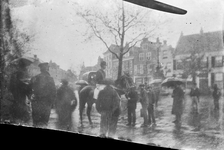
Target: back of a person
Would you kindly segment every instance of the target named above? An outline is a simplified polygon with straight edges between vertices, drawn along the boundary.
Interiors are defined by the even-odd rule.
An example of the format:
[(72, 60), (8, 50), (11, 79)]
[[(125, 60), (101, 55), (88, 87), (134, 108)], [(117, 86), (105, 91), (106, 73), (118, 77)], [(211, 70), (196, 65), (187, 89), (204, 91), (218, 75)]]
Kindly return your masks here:
[(155, 94), (153, 90), (149, 90), (148, 93), (149, 104), (154, 104), (155, 100)]
[(54, 82), (52, 78), (52, 77), (41, 74), (38, 75), (32, 79), (33, 81), (32, 85), (34, 92), (35, 95), (37, 96), (44, 97), (49, 96), (53, 93), (50, 92), (52, 92), (52, 88), (55, 88), (53, 84), (54, 84)]
[(75, 97), (74, 92), (72, 90), (69, 86), (63, 86), (59, 88), (57, 92), (58, 99), (57, 97), (57, 99), (63, 103), (69, 103), (70, 104), (73, 99), (74, 101)]

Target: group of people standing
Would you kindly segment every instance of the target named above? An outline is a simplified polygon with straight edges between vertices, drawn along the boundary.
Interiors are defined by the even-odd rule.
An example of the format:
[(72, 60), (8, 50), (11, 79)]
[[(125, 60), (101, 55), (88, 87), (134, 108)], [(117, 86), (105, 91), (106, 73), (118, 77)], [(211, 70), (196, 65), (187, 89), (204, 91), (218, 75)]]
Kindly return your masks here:
[[(74, 90), (69, 87), (67, 80), (63, 79), (61, 87), (60, 86), (57, 90), (55, 85), (54, 80), (49, 73), (49, 67), (48, 63), (39, 63), (40, 72), (41, 73), (33, 77), (28, 81), (27, 65), (20, 61), (18, 65), (17, 71), (12, 74), (10, 80), (9, 89), (13, 96), (12, 114), (14, 121), (19, 120), (27, 124), (31, 119), (34, 126), (47, 126), (48, 124), (52, 107), (55, 107), (58, 118), (58, 124), (65, 129), (70, 129), (72, 124), (71, 125), (72, 113), (77, 105), (77, 100), (74, 93)], [(127, 106), (128, 121), (127, 126), (136, 126), (136, 114), (137, 102), (140, 102), (142, 107), (140, 111), (141, 117), (143, 117), (143, 122), (141, 127), (144, 127), (156, 125), (154, 110), (157, 95), (155, 93), (152, 86), (145, 86), (145, 84), (140, 84), (138, 93), (135, 86), (131, 86), (129, 90), (124, 94), (128, 101)], [(97, 110), (101, 115), (100, 130), (101, 134), (105, 135), (108, 129), (106, 128), (111, 128), (113, 134), (115, 134), (117, 124), (119, 115), (119, 106), (120, 100), (118, 95), (113, 88), (107, 92), (114, 93), (115, 99), (113, 105), (116, 105), (113, 115), (107, 113), (108, 109), (104, 110), (100, 102), (105, 103), (105, 99), (106, 95), (101, 98), (103, 100), (98, 100), (96, 104)], [(174, 87), (172, 95), (173, 99), (172, 114), (176, 116), (174, 123), (180, 123), (184, 105), (184, 92), (181, 86), (177, 84)], [(197, 112), (199, 103), (200, 92), (195, 83), (194, 83), (190, 93), (193, 107), (195, 107)], [(103, 84), (104, 84), (106, 63), (103, 61), (101, 64), (101, 68), (97, 72), (97, 81), (98, 87)], [(214, 109), (219, 109), (219, 100), (221, 93), (216, 84), (213, 91), (214, 105)], [(100, 93), (98, 91), (93, 93)], [(94, 94), (93, 98), (95, 98)]]
[(40, 69), (40, 74), (37, 75), (28, 80), (28, 76), (27, 65), (23, 61), (19, 61), (17, 70), (11, 76), (9, 86), (9, 90), (12, 94), (13, 98), (13, 103), (11, 109), (12, 118), (14, 123), (21, 122), (27, 124), (29, 124), (32, 119), (33, 126), (38, 127), (45, 127), (48, 125), (49, 119), (51, 112), (52, 107), (56, 107), (56, 112), (58, 113), (59, 123), (65, 122), (65, 119), (70, 120), (70, 116), (63, 116), (63, 111), (71, 110), (71, 106), (76, 107), (77, 103), (76, 98), (72, 89), (68, 86), (68, 82), (65, 80), (62, 81), (62, 86), (58, 89), (56, 89), (54, 79), (50, 76), (49, 71), (49, 67), (48, 63), (41, 63), (38, 65)]

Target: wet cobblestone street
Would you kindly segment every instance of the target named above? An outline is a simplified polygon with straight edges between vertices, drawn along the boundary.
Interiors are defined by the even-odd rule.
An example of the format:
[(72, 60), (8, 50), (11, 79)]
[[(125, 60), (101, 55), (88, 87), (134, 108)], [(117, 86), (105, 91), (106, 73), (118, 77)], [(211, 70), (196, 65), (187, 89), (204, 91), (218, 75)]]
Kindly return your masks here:
[[(156, 126), (152, 127), (153, 126), (144, 128), (140, 127), (144, 119), (140, 117), (140, 110), (141, 106), (138, 102), (136, 114), (137, 119), (135, 127), (126, 127), (127, 120), (127, 116), (124, 110), (120, 118), (118, 124), (117, 133), (116, 137), (119, 138), (129, 139), (136, 143), (149, 144), (155, 144), (159, 146), (179, 149), (214, 150), (220, 150), (224, 147), (223, 120), (223, 98), (220, 102), (220, 109), (218, 112), (214, 112), (213, 107), (213, 100), (209, 97), (203, 97), (200, 99), (199, 114), (195, 113), (191, 106), (191, 101), (190, 97), (186, 96), (185, 99), (185, 107), (184, 112), (182, 118), (182, 124), (179, 126), (177, 126), (173, 123), (174, 117), (171, 113), (172, 105), (172, 99), (169, 95), (161, 98), (155, 110), (156, 122)], [(90, 126), (86, 115), (84, 113), (84, 127), (79, 127), (79, 118), (78, 109), (77, 107), (73, 114), (73, 132), (76, 132), (93, 136), (99, 136), (99, 128), (100, 116), (93, 107), (91, 118), (92, 116), (93, 126)], [(52, 109), (51, 119), (49, 124), (49, 128), (56, 129), (55, 123), (57, 119), (57, 116)]]

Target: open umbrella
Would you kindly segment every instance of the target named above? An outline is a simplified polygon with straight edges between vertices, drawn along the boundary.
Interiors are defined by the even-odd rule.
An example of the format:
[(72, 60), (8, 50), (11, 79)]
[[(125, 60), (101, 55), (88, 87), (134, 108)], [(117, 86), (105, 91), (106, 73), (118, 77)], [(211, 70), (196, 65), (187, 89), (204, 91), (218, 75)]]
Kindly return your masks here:
[(171, 78), (166, 78), (161, 84), (162, 86), (171, 87), (175, 87), (173, 86), (184, 84), (183, 80), (179, 78), (169, 77)]
[(80, 86), (88, 85), (88, 82), (84, 80), (79, 80), (74, 83), (77, 85), (82, 85)]
[(155, 79), (151, 81), (150, 80), (149, 85), (152, 84), (158, 84), (162, 83), (163, 80), (161, 79)]

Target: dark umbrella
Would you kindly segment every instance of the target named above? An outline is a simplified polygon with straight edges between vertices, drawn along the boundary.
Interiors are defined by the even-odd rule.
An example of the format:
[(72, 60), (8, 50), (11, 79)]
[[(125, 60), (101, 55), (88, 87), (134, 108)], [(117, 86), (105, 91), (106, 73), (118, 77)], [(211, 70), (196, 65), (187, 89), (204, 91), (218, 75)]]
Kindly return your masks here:
[(26, 56), (25, 56), (18, 58), (11, 62), (13, 63), (17, 63), (21, 62), (22, 63), (26, 66), (28, 66), (35, 61), (35, 58), (30, 57)]
[(80, 86), (88, 85), (88, 82), (84, 80), (79, 80), (74, 83), (77, 85), (82, 85)]
[(170, 87), (175, 87), (173, 86), (184, 84), (184, 83), (182, 79), (176, 78), (170, 77), (172, 78), (167, 78), (163, 81), (161, 85), (163, 86)]

